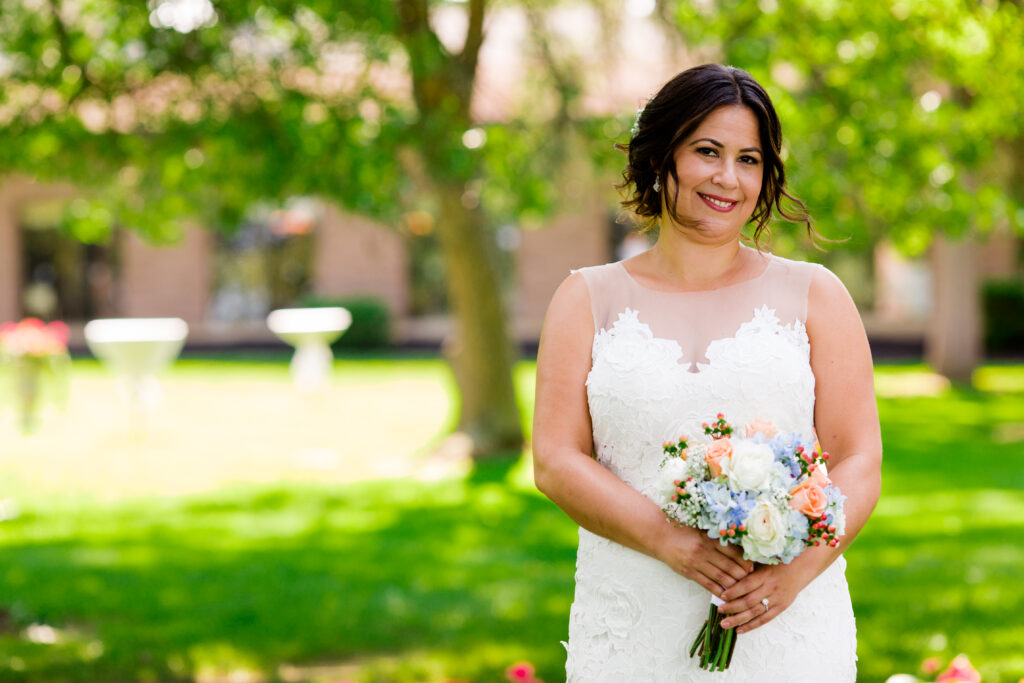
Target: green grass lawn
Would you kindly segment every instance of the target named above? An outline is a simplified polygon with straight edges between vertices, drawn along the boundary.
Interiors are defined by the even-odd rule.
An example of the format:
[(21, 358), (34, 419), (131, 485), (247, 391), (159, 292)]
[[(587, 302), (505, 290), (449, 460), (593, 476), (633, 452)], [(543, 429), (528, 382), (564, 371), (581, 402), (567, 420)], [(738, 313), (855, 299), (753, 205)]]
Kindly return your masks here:
[[(529, 659), (547, 683), (561, 680), (575, 557), (576, 525), (533, 489), (526, 462), (493, 463), (473, 471), (434, 452), (452, 421), (452, 389), (444, 366), (434, 359), (338, 361), (334, 386), (318, 400), (294, 394), (281, 362), (195, 360), (180, 362), (164, 381), (165, 403), (143, 429), (131, 426), (111, 380), (90, 362), (76, 363), (68, 412), (47, 414), (43, 432), (22, 438), (6, 423), (0, 432), (0, 512), (20, 511), (0, 527), (0, 681), (475, 681), (502, 681), (506, 666)], [(1024, 677), (1024, 598), (1019, 577), (1024, 561), (1024, 366), (985, 367), (972, 388), (948, 388), (919, 366), (883, 367), (877, 373), (885, 443), (884, 495), (871, 522), (846, 556), (858, 624), (860, 681), (881, 682), (894, 672), (915, 672), (924, 656), (968, 653), (988, 683)], [(518, 378), (525, 407), (532, 405), (532, 364), (523, 363)]]

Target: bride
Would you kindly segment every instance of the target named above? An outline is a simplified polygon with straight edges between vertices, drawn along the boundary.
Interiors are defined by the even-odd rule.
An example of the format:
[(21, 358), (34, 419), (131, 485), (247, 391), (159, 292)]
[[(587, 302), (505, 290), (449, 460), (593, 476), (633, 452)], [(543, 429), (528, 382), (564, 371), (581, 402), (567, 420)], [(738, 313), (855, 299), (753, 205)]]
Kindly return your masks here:
[[(560, 285), (549, 307), (538, 356), (534, 443), (535, 484), (580, 525), (575, 596), (569, 619), (567, 680), (583, 682), (853, 682), (856, 678), (856, 635), (842, 552), (864, 525), (880, 494), (881, 444), (869, 347), (858, 312), (841, 282), (822, 266), (784, 259), (761, 251), (759, 241), (774, 213), (811, 226), (801, 203), (786, 192), (779, 121), (767, 93), (746, 71), (711, 63), (684, 71), (666, 84), (641, 111), (628, 146), (624, 204), (660, 229), (655, 247), (624, 261), (575, 271)], [(757, 419), (772, 421), (779, 430), (817, 436), (832, 457), (829, 475), (846, 496), (847, 528), (838, 547), (811, 547), (787, 565), (753, 565), (736, 546), (722, 546), (702, 532), (666, 522), (656, 482), (664, 441), (703, 434), (700, 425), (721, 412), (738, 428)], [(723, 599), (724, 627), (736, 627), (740, 636), (731, 666), (723, 673), (705, 673), (689, 655), (689, 646), (707, 615), (711, 592)], [(741, 244), (741, 229), (753, 225), (755, 248)]]

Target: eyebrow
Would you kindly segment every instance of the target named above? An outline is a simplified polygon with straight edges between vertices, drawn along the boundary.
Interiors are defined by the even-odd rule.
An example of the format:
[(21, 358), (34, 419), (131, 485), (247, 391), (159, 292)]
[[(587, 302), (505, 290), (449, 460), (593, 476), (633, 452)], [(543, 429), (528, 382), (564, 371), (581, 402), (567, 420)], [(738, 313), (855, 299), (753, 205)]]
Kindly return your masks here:
[[(724, 149), (724, 145), (718, 141), (711, 138), (701, 138), (691, 143), (692, 146), (700, 142), (707, 142), (718, 148)], [(743, 152), (755, 152), (759, 154), (762, 154), (761, 150), (757, 147), (746, 147), (738, 151)]]

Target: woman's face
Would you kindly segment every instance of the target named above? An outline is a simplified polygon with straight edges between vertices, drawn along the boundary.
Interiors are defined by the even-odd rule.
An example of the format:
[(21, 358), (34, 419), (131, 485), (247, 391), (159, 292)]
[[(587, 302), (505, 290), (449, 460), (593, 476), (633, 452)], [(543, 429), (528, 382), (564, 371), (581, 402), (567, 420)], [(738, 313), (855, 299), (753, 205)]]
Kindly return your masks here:
[[(676, 211), (678, 216), (694, 226), (684, 225), (677, 228), (700, 236), (703, 240), (718, 241), (736, 237), (753, 212), (761, 189), (763, 172), (763, 159), (757, 118), (746, 106), (732, 105), (718, 108), (711, 112), (697, 128), (676, 150), (675, 157), (678, 192), (676, 196)], [(667, 191), (674, 192), (669, 176)], [(663, 220), (672, 220), (666, 210)]]

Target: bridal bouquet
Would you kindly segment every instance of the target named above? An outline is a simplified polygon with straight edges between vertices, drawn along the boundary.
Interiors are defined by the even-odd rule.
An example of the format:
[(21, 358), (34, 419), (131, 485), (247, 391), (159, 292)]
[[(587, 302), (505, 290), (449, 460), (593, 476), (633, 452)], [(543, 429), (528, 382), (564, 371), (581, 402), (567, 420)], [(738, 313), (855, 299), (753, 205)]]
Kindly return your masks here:
[[(666, 502), (662, 509), (673, 522), (704, 530), (723, 544), (741, 545), (746, 559), (765, 564), (788, 563), (807, 547), (825, 543), (835, 548), (845, 531), (844, 497), (827, 475), (828, 454), (821, 451), (818, 444), (794, 433), (782, 434), (768, 421), (756, 420), (745, 427), (744, 438), (735, 438), (734, 431), (720, 412), (714, 422), (702, 425), (706, 436), (712, 437), (709, 443), (690, 443), (685, 437), (662, 445), (666, 456), (661, 470)], [(723, 602), (713, 595), (709, 616), (689, 653), (700, 657), (700, 667), (710, 671), (723, 671), (729, 666), (736, 643), (734, 629), (721, 629), (717, 607)]]

